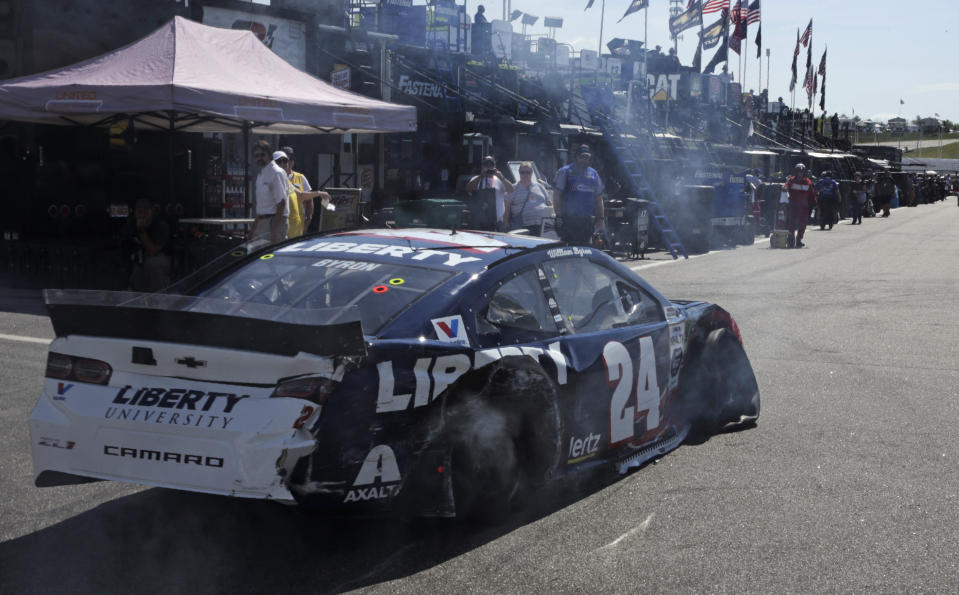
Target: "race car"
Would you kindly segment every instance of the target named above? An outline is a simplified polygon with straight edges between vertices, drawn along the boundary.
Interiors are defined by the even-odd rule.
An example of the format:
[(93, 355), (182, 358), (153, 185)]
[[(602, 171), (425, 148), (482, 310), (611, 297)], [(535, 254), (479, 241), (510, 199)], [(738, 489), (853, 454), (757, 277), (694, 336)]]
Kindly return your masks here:
[(270, 499), (350, 513), (386, 512), (495, 520), (504, 518), (516, 501), (555, 480), (604, 467), (623, 473), (679, 446), (689, 435), (756, 423), (760, 408), (759, 389), (734, 319), (719, 306), (701, 301), (669, 301), (635, 273), (599, 250), (517, 235), (434, 229), (381, 229), (314, 235), (264, 247), (242, 246), (167, 291), (153, 294), (48, 289), (44, 295), (56, 336), (49, 350), (44, 390), (29, 420), (36, 486), (112, 480), (239, 497)]

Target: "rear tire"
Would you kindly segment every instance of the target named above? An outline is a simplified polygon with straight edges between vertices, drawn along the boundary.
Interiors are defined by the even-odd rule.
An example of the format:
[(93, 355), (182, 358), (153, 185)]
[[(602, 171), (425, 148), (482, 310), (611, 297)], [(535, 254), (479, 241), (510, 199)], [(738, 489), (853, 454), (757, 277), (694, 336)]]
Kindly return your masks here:
[(507, 519), (514, 504), (552, 476), (560, 457), (560, 422), (553, 383), (539, 364), (529, 357), (508, 357), (499, 362), (494, 369), (466, 381), (452, 397), (446, 416), (445, 435), (451, 450), (453, 494), (457, 517), (486, 524), (498, 524)]

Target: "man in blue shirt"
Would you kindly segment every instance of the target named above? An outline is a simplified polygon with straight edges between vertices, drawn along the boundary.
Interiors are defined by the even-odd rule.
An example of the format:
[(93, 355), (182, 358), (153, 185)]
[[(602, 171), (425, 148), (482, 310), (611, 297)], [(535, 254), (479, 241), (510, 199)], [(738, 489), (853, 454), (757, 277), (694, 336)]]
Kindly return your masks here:
[(839, 211), (840, 197), (839, 185), (836, 180), (832, 178), (832, 172), (827, 170), (822, 173), (822, 177), (815, 183), (815, 188), (818, 201), (820, 229), (825, 229), (827, 225), (830, 230), (838, 219), (837, 215)]
[(591, 152), (588, 145), (583, 144), (577, 148), (575, 161), (558, 170), (554, 178), (554, 206), (557, 217), (557, 227), (561, 238), (568, 243), (585, 244), (591, 243), (594, 230), (605, 230), (605, 218), (603, 201), (604, 185), (597, 171), (590, 166)]

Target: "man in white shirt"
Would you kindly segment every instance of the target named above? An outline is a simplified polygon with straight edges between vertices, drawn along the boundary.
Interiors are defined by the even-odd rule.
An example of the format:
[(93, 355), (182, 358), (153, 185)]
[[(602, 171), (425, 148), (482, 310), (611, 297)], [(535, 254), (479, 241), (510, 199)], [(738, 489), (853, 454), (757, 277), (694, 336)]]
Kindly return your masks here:
[(272, 243), (276, 243), (286, 238), (289, 226), (289, 181), (284, 169), (277, 164), (275, 160), (289, 158), (281, 151), (272, 152), (272, 146), (265, 140), (256, 141), (253, 150), (253, 157), (259, 169), (255, 184), (255, 220), (250, 239), (267, 239)]
[[(491, 156), (485, 156), (483, 161), (481, 173), (470, 180), (465, 187), (467, 192), (473, 193), (479, 190), (488, 190), (492, 189), (495, 193), (495, 214), (496, 218), (495, 227), (497, 231), (506, 231), (505, 227), (504, 218), (506, 207), (506, 195), (512, 193), (514, 188), (513, 184), (506, 179), (496, 167), (495, 159)], [(474, 204), (474, 209), (482, 206)]]

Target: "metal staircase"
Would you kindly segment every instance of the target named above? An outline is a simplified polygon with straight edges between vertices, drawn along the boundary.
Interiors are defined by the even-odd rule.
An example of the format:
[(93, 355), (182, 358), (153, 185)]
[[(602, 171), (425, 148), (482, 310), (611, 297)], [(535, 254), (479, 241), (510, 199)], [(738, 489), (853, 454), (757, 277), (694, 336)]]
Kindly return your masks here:
[(644, 153), (650, 153), (640, 145), (645, 145), (644, 136), (627, 137), (610, 115), (592, 113), (594, 123), (600, 127), (614, 155), (627, 178), (636, 197), (648, 201), (647, 208), (651, 222), (659, 234), (665, 247), (675, 260), (681, 255), (687, 259), (689, 254), (655, 196), (655, 192), (642, 172), (642, 163), (636, 151), (638, 149)]

